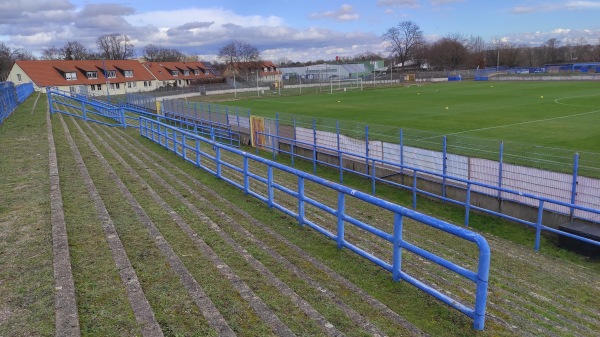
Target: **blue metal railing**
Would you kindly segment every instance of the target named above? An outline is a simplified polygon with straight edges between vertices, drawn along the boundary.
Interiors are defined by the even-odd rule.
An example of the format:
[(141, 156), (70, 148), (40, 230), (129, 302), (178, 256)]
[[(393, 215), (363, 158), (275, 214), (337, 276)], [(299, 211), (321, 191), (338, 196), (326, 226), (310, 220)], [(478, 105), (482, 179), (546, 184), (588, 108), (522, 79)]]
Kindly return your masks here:
[(19, 104), (23, 103), (34, 91), (32, 83), (27, 83), (15, 86), (13, 82), (0, 82), (0, 125), (7, 118), (15, 111)]
[[(553, 204), (574, 210), (580, 210), (600, 215), (600, 210), (577, 205), (572, 201), (568, 203), (532, 194), (448, 175), (445, 170), (441, 173), (387, 161), (327, 147), (316, 145), (312, 143), (298, 141), (293, 139), (260, 132), (256, 132), (257, 135), (262, 135), (284, 141), (290, 145), (290, 150), (286, 151), (268, 144), (280, 143), (272, 141), (262, 147), (273, 152), (273, 158), (280, 152), (291, 156), (292, 165), (293, 167), (295, 156), (312, 162), (316, 171), (316, 164), (336, 168), (340, 173), (340, 182), (343, 182), (343, 172), (349, 172), (370, 179), (372, 184), (372, 194), (375, 195), (376, 183), (380, 182), (409, 190), (413, 193), (413, 208), (417, 209), (417, 194), (425, 195), (465, 207), (465, 226), (469, 226), (470, 210), (476, 210), (513, 221), (532, 227), (536, 230), (534, 248), (539, 251), (542, 230), (575, 239), (598, 246), (600, 246), (600, 242), (584, 237), (543, 225), (544, 204)], [(510, 195), (529, 198), (537, 201), (537, 217), (535, 221), (529, 221), (485, 208), (471, 203), (472, 187), (477, 186), (496, 191), (499, 196), (501, 192), (504, 199), (510, 200)], [(377, 168), (390, 168), (404, 175), (412, 174), (412, 185), (406, 185), (376, 175)], [(443, 190), (441, 194), (434, 193), (418, 188), (418, 179), (432, 181), (441, 182)], [(366, 161), (366, 171), (363, 172), (347, 168), (343, 165), (344, 158), (352, 158), (356, 161)], [(444, 192), (448, 186), (465, 191), (466, 195), (464, 202), (446, 196)], [(318, 159), (317, 153), (325, 153), (338, 158), (338, 163), (334, 164)], [(311, 150), (311, 156), (304, 156), (295, 152), (298, 147)]]
[[(390, 272), (394, 281), (404, 280), (473, 319), (473, 328), (480, 331), (484, 328), (490, 261), (490, 249), (485, 239), (479, 234), (389, 202), (350, 188), (252, 154), (231, 148), (155, 120), (141, 117), (139, 129), (142, 136), (162, 145), (187, 161), (227, 182), (273, 207), (296, 219), (300, 225), (306, 225), (337, 243), (338, 248), (346, 248)], [(436, 255), (405, 240), (402, 235), (404, 217), (408, 218), (476, 244), (478, 248), (477, 271), (472, 271)], [(402, 250), (407, 250), (441, 266), (475, 283), (475, 306), (471, 308), (419, 280), (402, 269)], [(366, 202), (394, 214), (392, 233), (386, 232), (351, 216), (345, 212), (347, 196)], [(348, 223), (392, 243), (391, 264), (373, 255), (345, 240), (344, 234)], [(308, 196), (305, 192), (305, 185), (308, 181), (337, 193), (337, 207), (331, 207)], [(308, 204), (337, 217), (336, 233), (331, 231), (306, 217), (305, 210)], [(298, 179), (294, 189), (277, 182), (275, 170), (294, 175)], [(276, 197), (276, 190), (292, 197), (296, 202), (295, 206), (291, 209), (280, 203)], [(266, 196), (251, 187), (250, 179), (266, 184)], [(258, 163), (267, 170), (259, 174), (250, 171), (250, 163)], [(238, 181), (223, 175), (224, 168), (242, 175)], [(244, 163), (240, 166), (226, 159), (221, 152), (226, 152)]]

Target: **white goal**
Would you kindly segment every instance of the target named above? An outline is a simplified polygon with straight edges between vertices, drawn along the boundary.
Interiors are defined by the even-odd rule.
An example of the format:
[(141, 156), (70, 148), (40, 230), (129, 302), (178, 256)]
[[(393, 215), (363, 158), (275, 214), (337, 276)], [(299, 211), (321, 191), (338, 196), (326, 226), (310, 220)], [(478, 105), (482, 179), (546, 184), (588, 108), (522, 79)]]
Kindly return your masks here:
[(341, 91), (356, 90), (363, 91), (363, 85), (362, 78), (351, 78), (347, 79), (330, 79), (330, 93)]

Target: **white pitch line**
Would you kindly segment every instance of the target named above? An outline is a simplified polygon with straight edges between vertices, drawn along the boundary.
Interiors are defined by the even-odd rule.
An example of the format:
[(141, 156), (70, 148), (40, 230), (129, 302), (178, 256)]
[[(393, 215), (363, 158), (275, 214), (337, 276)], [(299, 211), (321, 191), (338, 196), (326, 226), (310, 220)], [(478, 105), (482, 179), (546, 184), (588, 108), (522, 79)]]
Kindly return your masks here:
[[(495, 126), (483, 128), (474, 129), (458, 132), (446, 134), (449, 135), (454, 135), (472, 132), (481, 131), (512, 126), (541, 122), (549, 121), (554, 120), (563, 119), (585, 115), (592, 114), (600, 112), (600, 110), (591, 111), (575, 114), (557, 117), (542, 119), (528, 121)], [(571, 98), (593, 96), (598, 96), (596, 95), (584, 95), (580, 96), (576, 96), (559, 98), (554, 100), (555, 103), (567, 106), (576, 106), (578, 105), (571, 105), (559, 102), (561, 101), (559, 100)], [(580, 107), (592, 107), (590, 106), (578, 106)]]

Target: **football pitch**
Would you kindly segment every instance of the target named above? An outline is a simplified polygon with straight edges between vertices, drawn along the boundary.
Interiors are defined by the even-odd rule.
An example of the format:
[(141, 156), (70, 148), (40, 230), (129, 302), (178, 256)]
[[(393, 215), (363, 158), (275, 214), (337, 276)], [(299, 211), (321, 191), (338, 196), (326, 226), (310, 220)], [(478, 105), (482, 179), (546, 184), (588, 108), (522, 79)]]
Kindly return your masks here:
[(600, 152), (600, 82), (560, 82), (556, 81), (524, 82), (484, 82), (464, 81), (458, 82), (415, 84), (407, 86), (371, 89), (365, 83), (365, 90), (340, 92), (329, 94), (311, 94), (300, 96), (266, 96), (261, 99), (254, 99), (230, 101), (227, 105), (249, 108), (253, 114), (273, 117), (277, 113), (310, 116), (365, 123), (369, 125), (380, 125), (417, 130), (430, 131), (442, 134), (499, 140), (573, 150), (583, 152)]

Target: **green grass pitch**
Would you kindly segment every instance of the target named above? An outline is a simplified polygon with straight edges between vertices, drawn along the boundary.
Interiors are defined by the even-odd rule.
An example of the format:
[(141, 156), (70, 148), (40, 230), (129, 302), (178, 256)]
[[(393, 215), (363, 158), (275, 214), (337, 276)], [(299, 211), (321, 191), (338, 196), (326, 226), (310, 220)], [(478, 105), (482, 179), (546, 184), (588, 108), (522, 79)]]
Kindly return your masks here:
[(250, 108), (254, 115), (274, 116), (275, 112), (361, 122), (371, 125), (393, 126), (400, 128), (431, 131), (443, 134), (499, 140), (589, 152), (600, 152), (600, 83), (596, 81), (582, 82), (482, 82), (465, 81), (395, 87), (372, 90), (339, 92), (331, 94), (311, 94), (303, 96), (268, 96), (262, 99), (240, 100), (227, 102), (228, 105)]

